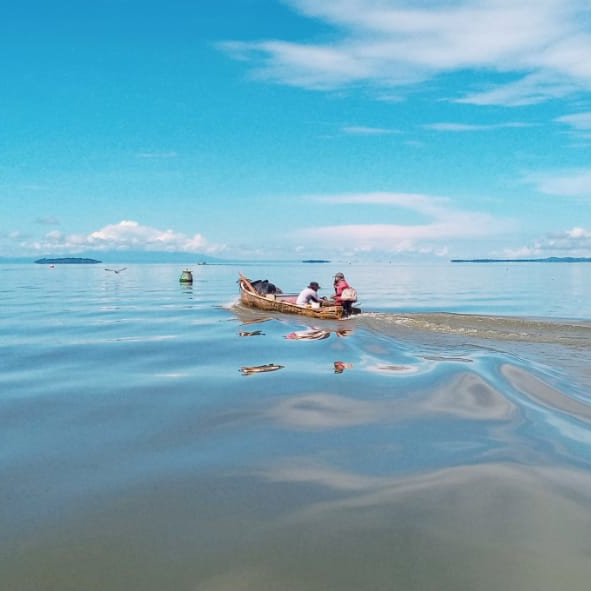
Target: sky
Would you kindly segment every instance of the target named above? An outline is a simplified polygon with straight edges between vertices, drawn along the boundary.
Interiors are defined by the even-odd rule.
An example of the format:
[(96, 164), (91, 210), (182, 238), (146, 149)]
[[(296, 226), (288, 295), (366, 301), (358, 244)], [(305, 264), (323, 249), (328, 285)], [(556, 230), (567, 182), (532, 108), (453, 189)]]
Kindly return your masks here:
[(237, 260), (296, 260), (316, 258), (345, 261), (449, 260), (453, 258), (540, 258), (550, 256), (591, 256), (591, 1), (583, 0), (103, 0), (8, 1), (3, 7), (0, 24), (0, 257), (74, 256), (89, 252), (114, 253), (123, 261), (128, 251), (179, 252)]

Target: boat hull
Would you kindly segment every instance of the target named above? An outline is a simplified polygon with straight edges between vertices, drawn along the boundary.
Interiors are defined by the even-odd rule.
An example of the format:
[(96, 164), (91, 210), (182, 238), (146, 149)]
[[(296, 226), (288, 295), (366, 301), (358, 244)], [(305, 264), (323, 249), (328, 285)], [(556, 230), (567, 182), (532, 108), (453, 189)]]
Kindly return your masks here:
[(299, 306), (288, 300), (294, 296), (283, 294), (275, 294), (261, 295), (253, 288), (249, 280), (241, 274), (239, 281), (240, 298), (241, 303), (248, 307), (260, 309), (266, 311), (274, 311), (284, 313), (301, 315), (314, 318), (325, 319), (341, 319), (343, 314), (343, 310), (342, 306), (334, 305), (323, 305), (318, 308)]

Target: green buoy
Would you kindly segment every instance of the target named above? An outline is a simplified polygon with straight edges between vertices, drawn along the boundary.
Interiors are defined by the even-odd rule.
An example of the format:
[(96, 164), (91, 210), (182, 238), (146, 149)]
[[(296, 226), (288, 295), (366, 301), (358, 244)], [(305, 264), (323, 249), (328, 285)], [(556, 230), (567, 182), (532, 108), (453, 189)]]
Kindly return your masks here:
[(182, 271), (179, 281), (182, 283), (192, 283), (193, 281), (192, 271), (186, 269)]

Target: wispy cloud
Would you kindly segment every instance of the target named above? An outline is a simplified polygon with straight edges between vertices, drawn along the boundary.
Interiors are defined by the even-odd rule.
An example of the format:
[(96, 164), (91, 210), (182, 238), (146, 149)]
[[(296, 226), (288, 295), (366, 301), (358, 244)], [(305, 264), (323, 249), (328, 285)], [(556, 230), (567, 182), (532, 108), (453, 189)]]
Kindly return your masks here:
[(312, 195), (308, 197), (309, 199), (337, 205), (346, 204), (377, 205), (382, 205), (405, 208), (436, 217), (443, 215), (447, 208), (452, 204), (450, 198), (411, 193), (372, 192), (370, 193), (357, 193), (334, 195)]
[(318, 90), (334, 89), (356, 80), (363, 80), (371, 77), (371, 63), (367, 63), (362, 57), (333, 46), (309, 45), (283, 41), (263, 41), (261, 42), (228, 42), (219, 44), (220, 48), (236, 58), (256, 62), (255, 76), (262, 79)]
[[(466, 103), (484, 106), (491, 105), (502, 105), (512, 107), (516, 107), (541, 103), (551, 99), (558, 99), (591, 87), (591, 80), (587, 82), (572, 79), (566, 75), (543, 71), (539, 71), (534, 74), (526, 75), (513, 82), (502, 84), (480, 91), (469, 93), (455, 102)], [(591, 46), (585, 50), (591, 51)]]
[(570, 128), (570, 132), (577, 141), (578, 143), (572, 145), (588, 148), (591, 141), (591, 111), (586, 112), (583, 112), (562, 116), (555, 119), (556, 122), (568, 125)]
[(42, 225), (60, 225), (60, 222), (56, 217), (52, 216), (48, 216), (46, 217), (39, 217), (35, 219), (35, 223)]
[(352, 205), (367, 207), (380, 206), (408, 209), (421, 214), (430, 219), (424, 224), (407, 225), (383, 223), (377, 224), (360, 224), (329, 226), (302, 229), (296, 233), (301, 239), (314, 241), (318, 245), (328, 246), (338, 244), (348, 245), (357, 252), (383, 251), (397, 253), (419, 253), (446, 256), (448, 251), (446, 241), (454, 239), (480, 238), (497, 234), (512, 228), (513, 222), (496, 218), (484, 213), (457, 210), (450, 199), (446, 198), (419, 194), (393, 193), (369, 193), (311, 197), (316, 200), (341, 206)]
[(467, 89), (462, 101), (478, 104), (522, 105), (534, 103), (591, 89), (591, 62), (580, 57), (591, 54), (591, 34), (584, 24), (589, 22), (589, 5), (587, 0), (523, 0), (517, 3), (506, 0), (452, 0), (444, 3), (428, 0), (417, 5), (401, 0), (334, 0), (327, 2), (312, 0), (286, 0), (293, 10), (334, 27), (331, 43), (300, 43), (275, 39), (252, 42), (230, 41), (220, 46), (239, 59), (250, 61), (257, 76), (277, 82), (313, 89), (332, 89), (361, 82), (385, 88), (412, 84), (454, 71), (484, 70), (514, 77), (511, 81), (487, 88)]
[(88, 250), (103, 252), (108, 251), (132, 251), (217, 253), (223, 251), (225, 247), (209, 243), (200, 233), (190, 236), (168, 229), (164, 230), (142, 225), (135, 221), (122, 221), (117, 224), (110, 224), (88, 234), (69, 234), (56, 230), (48, 232), (40, 239), (33, 239), (29, 237), (13, 236), (12, 241), (17, 242), (20, 250), (31, 253), (76, 253)]
[(141, 152), (136, 154), (136, 158), (151, 159), (168, 159), (177, 157), (177, 152), (171, 151), (167, 152)]
[(504, 122), (506, 123), (490, 124), (485, 125), (481, 124), (446, 123), (441, 123), (425, 124), (423, 127), (427, 129), (431, 129), (436, 131), (451, 132), (460, 132), (487, 131), (508, 128), (519, 128), (530, 127), (531, 124), (515, 122)]
[(396, 130), (389, 129), (372, 127), (360, 126), (347, 126), (343, 128), (343, 132), (350, 135), (385, 135), (389, 134), (400, 133)]
[(555, 121), (566, 124), (577, 130), (591, 130), (591, 111), (562, 116), (555, 119)]
[(567, 197), (586, 198), (591, 197), (591, 168), (585, 169), (576, 169), (566, 170), (544, 173), (533, 173), (525, 176), (525, 181), (535, 186), (536, 190), (542, 193), (547, 194)]

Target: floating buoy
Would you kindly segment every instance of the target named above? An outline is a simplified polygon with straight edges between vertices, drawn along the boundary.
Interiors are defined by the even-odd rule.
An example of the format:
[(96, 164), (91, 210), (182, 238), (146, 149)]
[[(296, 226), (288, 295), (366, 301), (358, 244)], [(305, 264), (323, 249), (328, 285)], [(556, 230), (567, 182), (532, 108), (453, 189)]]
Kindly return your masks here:
[(192, 283), (193, 281), (192, 271), (186, 269), (182, 271), (179, 281), (182, 283)]

